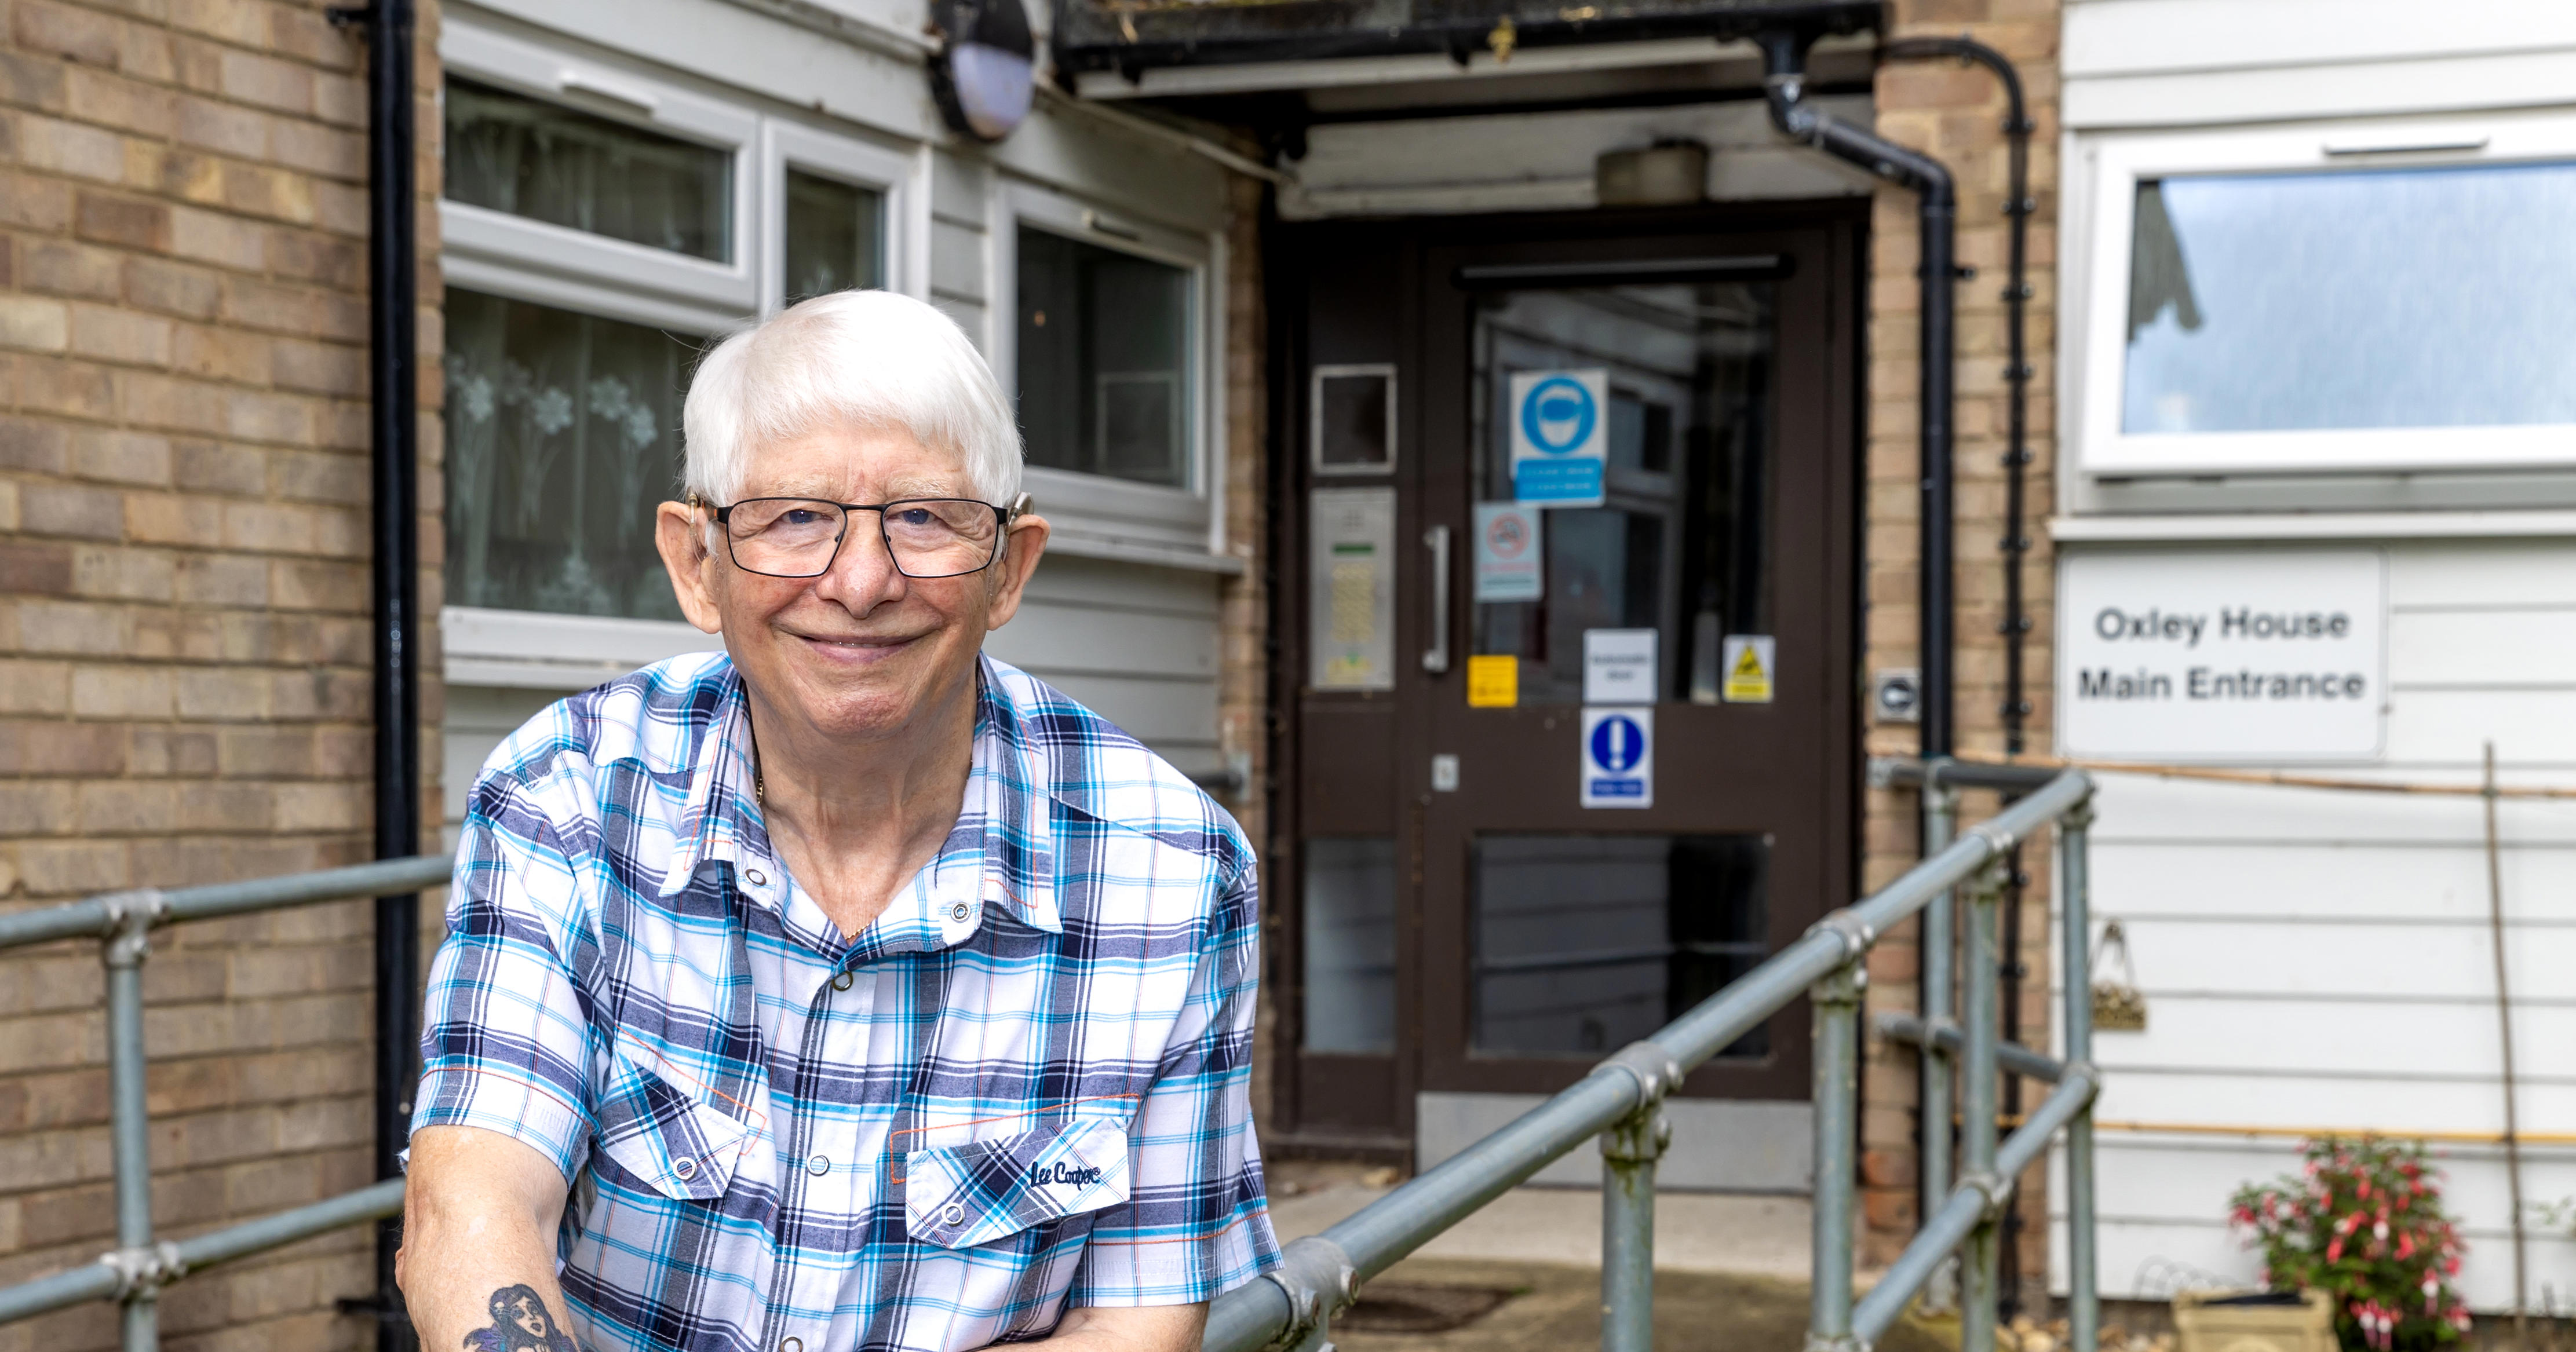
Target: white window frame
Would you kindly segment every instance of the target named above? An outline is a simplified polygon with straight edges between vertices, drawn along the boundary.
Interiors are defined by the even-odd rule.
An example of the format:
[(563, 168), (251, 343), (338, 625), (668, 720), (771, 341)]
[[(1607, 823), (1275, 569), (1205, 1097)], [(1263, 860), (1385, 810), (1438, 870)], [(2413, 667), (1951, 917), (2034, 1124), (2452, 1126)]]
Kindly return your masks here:
[(876, 192), (882, 196), (883, 289), (928, 300), (927, 148), (907, 153), (849, 136), (828, 133), (804, 124), (764, 118), (762, 132), (761, 219), (768, 223), (759, 291), (760, 314), (772, 314), (782, 307), (785, 258), (784, 241), (786, 176), (791, 169)]
[(2071, 157), (2083, 176), (2083, 193), (2067, 220), (2080, 256), (2081, 306), (2069, 326), (2075, 466), (2087, 478), (2158, 479), (2197, 476), (2485, 471), (2576, 466), (2576, 425), (2392, 428), (2172, 434), (2128, 434), (2121, 427), (2135, 189), (2138, 181), (2170, 176), (2333, 171), (2576, 160), (2576, 112), (2358, 119), (2175, 132), (2081, 134), (2073, 138)]
[(474, 289), (507, 290), (533, 300), (711, 331), (758, 309), (757, 279), (768, 244), (759, 231), (762, 171), (759, 116), (648, 76), (452, 20), (442, 37), (441, 56), (447, 71), (563, 106), (723, 150), (731, 157), (731, 260), (720, 263), (440, 198), (441, 228), (451, 278)]
[(1057, 531), (1053, 547), (1076, 553), (1108, 553), (1184, 564), (1222, 553), (1223, 524), (1216, 505), (1222, 502), (1224, 399), (1216, 374), (1222, 370), (1224, 242), (1217, 233), (1186, 230), (1033, 183), (1008, 179), (999, 185), (988, 230), (994, 308), (989, 311), (992, 363), (1006, 390), (1017, 398), (1017, 236), (1022, 225), (1183, 269), (1191, 278), (1191, 332), (1186, 343), (1186, 372), (1190, 387), (1186, 486), (1174, 488), (1030, 464), (1023, 473), (1027, 490)]
[[(881, 192), (887, 288), (925, 299), (929, 280), (929, 146), (901, 150), (863, 135), (843, 134), (731, 104), (650, 76), (492, 30), (451, 14), (441, 32), (441, 58), (448, 72), (727, 150), (732, 156), (733, 260), (720, 264), (441, 198), (442, 272), (448, 285), (608, 318), (710, 336), (777, 311), (783, 289), (784, 172), (790, 166)], [(458, 684), (575, 690), (677, 653), (721, 649), (723, 640), (685, 623), (448, 605), (441, 614), (446, 678)]]

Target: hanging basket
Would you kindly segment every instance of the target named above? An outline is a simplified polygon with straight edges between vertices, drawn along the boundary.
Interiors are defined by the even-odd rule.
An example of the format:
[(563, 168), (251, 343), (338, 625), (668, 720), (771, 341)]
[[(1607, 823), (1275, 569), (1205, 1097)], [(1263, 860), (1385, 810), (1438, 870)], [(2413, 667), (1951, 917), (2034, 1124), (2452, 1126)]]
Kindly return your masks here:
[[(2091, 958), (2090, 968), (2094, 975), (2091, 996), (2093, 1026), (2096, 1031), (2129, 1032), (2144, 1031), (2148, 1023), (2145, 996), (2139, 988), (2121, 924), (2116, 919), (2106, 922)], [(2106, 972), (2106, 958), (2116, 955), (2120, 973), (2116, 980)]]

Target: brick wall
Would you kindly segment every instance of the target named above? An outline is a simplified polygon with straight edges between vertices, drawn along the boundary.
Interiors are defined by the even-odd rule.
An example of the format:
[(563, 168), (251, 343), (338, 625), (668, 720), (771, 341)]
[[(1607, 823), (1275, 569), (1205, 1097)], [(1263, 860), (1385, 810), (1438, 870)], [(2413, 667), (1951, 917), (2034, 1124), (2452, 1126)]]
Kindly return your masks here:
[[(5, 0), (0, 9), (0, 900), (13, 910), (113, 888), (197, 884), (351, 862), (369, 854), (365, 87), (360, 34), (335, 30), (314, 0)], [(282, 1208), (365, 1183), (369, 1175), (369, 912), (359, 903), (165, 929), (145, 970), (156, 1212), (166, 1237)], [(91, 1260), (113, 1244), (100, 969), (94, 944), (0, 954), (0, 1283)], [(372, 1286), (371, 1236), (354, 1230), (184, 1282), (163, 1301), (169, 1347), (371, 1345), (371, 1326), (332, 1313), (331, 1300)], [(114, 1310), (104, 1304), (0, 1329), (0, 1352), (113, 1346)], [(435, 466), (425, 471), (423, 602), (436, 613)], [(422, 195), (436, 191), (434, 103), (422, 99)], [(423, 89), (434, 89), (434, 12), (422, 16)]]
[[(1267, 317), (1261, 260), (1264, 184), (1236, 174), (1228, 179), (1232, 200), (1227, 241), (1225, 379), (1226, 535), (1228, 550), (1246, 569), (1224, 583), (1220, 621), (1219, 738), (1229, 764), (1246, 771), (1246, 783), (1222, 797), (1264, 859), (1270, 858), (1268, 772), (1269, 607), (1264, 574), (1268, 537), (1268, 480)], [(1276, 981), (1262, 986), (1252, 1097), (1258, 1121), (1270, 1121), (1272, 1074), (1268, 1029), (1276, 1025)], [(1277, 902), (1265, 896), (1265, 916), (1276, 915)]]
[[(2007, 400), (2005, 312), (2008, 171), (2002, 91), (1983, 68), (1939, 61), (1883, 65), (1875, 89), (1879, 132), (1898, 142), (1928, 150), (1952, 168), (1959, 190), (1958, 259), (1978, 272), (1958, 287), (1956, 597), (1957, 747), (1963, 757), (2004, 758), (2003, 555)], [(2041, 525), (2054, 503), (2058, 0), (1897, 0), (1895, 36), (1972, 35), (2009, 56), (2020, 70), (2032, 119), (2030, 179), (2038, 210), (2029, 227), (2030, 449), (2024, 532), (2043, 543), (2023, 564), (2030, 632), (2024, 661), (2029, 755), (2049, 750), (2053, 566)], [(1918, 313), (1916, 199), (1889, 189), (1875, 203), (1869, 328), (1866, 667), (1917, 666)], [(1915, 1227), (1917, 1060), (1909, 1049), (1874, 1042), (1865, 1067), (1863, 1262), (1885, 1263), (1899, 1252)], [(2044, 840), (2026, 848), (2021, 936), (2023, 1037), (2044, 1046), (2049, 1025), (2048, 866)], [(1916, 795), (1872, 790), (1865, 805), (1865, 884), (1881, 886), (1917, 861)], [(1914, 929), (1910, 925), (1881, 945), (1871, 962), (1870, 1010), (1915, 1011), (1918, 994)], [(2023, 1184), (2022, 1273), (2035, 1286), (2045, 1275), (2044, 1179), (2036, 1168)], [(1913, 727), (1870, 728), (1871, 753), (1905, 754), (1915, 749)], [(1991, 795), (1964, 804), (1968, 820), (1994, 811)]]

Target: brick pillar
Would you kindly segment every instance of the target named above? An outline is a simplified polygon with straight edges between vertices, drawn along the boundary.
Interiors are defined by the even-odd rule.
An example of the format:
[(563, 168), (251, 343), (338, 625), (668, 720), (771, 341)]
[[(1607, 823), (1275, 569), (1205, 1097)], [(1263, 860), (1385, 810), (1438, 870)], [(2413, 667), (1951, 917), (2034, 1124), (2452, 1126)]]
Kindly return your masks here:
[[(1226, 243), (1225, 496), (1226, 550), (1245, 570), (1225, 581), (1222, 592), (1219, 731), (1221, 751), (1247, 779), (1224, 799), (1265, 862), (1272, 852), (1268, 791), (1270, 605), (1266, 584), (1269, 508), (1267, 328), (1261, 229), (1265, 184), (1239, 175), (1229, 179), (1230, 213)], [(1270, 1122), (1273, 1083), (1268, 1030), (1276, 1026), (1278, 982), (1263, 982), (1251, 1096), (1258, 1121)], [(1264, 917), (1277, 914), (1276, 902), (1265, 895)]]
[[(1881, 67), (1875, 89), (1878, 131), (1896, 142), (1927, 150), (1952, 168), (1959, 192), (1958, 260), (1977, 274), (1957, 286), (1956, 544), (1958, 752), (1968, 758), (2002, 760), (2004, 506), (2007, 409), (2005, 308), (2008, 164), (2002, 91), (1987, 71), (1958, 62), (1906, 62)], [(2052, 744), (2049, 700), (2053, 567), (2041, 525), (2054, 507), (2059, 0), (1896, 0), (1894, 36), (1972, 36), (2004, 52), (2019, 68), (2035, 129), (2030, 140), (2030, 180), (2038, 211), (2029, 229), (2030, 450), (2024, 533), (2044, 543), (2022, 565), (2031, 630), (2023, 661), (2028, 701), (2027, 754), (2046, 755)], [(1869, 350), (1866, 600), (1867, 667), (1917, 666), (1917, 240), (1914, 197), (1893, 189), (1880, 191), (1874, 208)], [(1875, 1266), (1893, 1259), (1916, 1228), (1918, 1068), (1912, 1049), (1872, 1042), (1865, 1070), (1862, 1261)], [(2048, 1028), (2047, 859), (2044, 840), (2026, 847), (2022, 943), (2022, 1037), (2044, 1045)], [(1863, 847), (1865, 886), (1882, 886), (1917, 861), (1917, 795), (1873, 790), (1867, 796)], [(1869, 1009), (1913, 1013), (1919, 997), (1914, 925), (1894, 933), (1873, 958)], [(2044, 1170), (2023, 1179), (2022, 1272), (2035, 1284), (2046, 1274)], [(1911, 726), (1870, 727), (1866, 743), (1873, 754), (1908, 754), (1916, 748)], [(1963, 810), (1969, 820), (1996, 810), (1991, 795), (1971, 795)]]
[[(13, 0), (0, 36), (0, 898), (12, 910), (127, 886), (185, 886), (355, 862), (370, 854), (365, 108), (361, 36), (331, 27), (318, 0)], [(145, 970), (157, 1225), (165, 1235), (264, 1214), (370, 1181), (370, 907), (360, 902), (165, 929)], [(0, 954), (0, 1283), (91, 1261), (113, 1244), (100, 968), (94, 943)], [(334, 1314), (332, 1300), (372, 1287), (372, 1231), (358, 1228), (180, 1283), (162, 1302), (165, 1337), (216, 1335), (281, 1349), (372, 1345), (372, 1325)], [(113, 1346), (114, 1309), (100, 1304), (0, 1330), (0, 1352)], [(424, 604), (436, 611), (436, 441), (424, 467)], [(438, 173), (435, 102), (423, 93), (421, 184), (431, 252)], [(424, 367), (435, 372), (437, 274), (424, 265)], [(423, 88), (436, 90), (434, 5), (420, 30)], [(424, 711), (436, 746), (434, 650)], [(421, 405), (434, 425), (437, 390), (425, 379)]]

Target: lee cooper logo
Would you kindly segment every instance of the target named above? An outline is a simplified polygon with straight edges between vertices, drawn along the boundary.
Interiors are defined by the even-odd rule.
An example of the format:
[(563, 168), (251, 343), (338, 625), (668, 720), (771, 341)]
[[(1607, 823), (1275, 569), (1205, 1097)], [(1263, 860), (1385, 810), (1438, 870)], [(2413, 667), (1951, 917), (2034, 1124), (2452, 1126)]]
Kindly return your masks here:
[(1059, 1159), (1053, 1165), (1037, 1164), (1029, 1165), (1029, 1180), (1032, 1185), (1067, 1184), (1079, 1186), (1087, 1186), (1099, 1183), (1104, 1177), (1103, 1169), (1096, 1166), (1079, 1166)]

